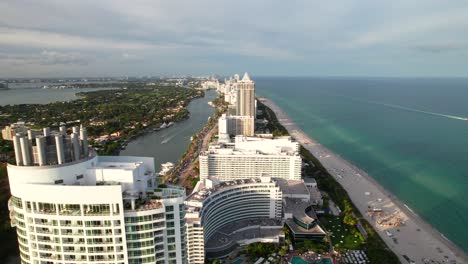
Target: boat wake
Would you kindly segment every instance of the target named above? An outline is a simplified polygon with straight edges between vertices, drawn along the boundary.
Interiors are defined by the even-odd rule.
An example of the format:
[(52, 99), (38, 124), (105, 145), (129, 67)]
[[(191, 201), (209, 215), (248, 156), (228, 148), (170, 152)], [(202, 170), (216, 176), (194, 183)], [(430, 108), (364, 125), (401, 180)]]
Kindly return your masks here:
[(169, 137), (165, 139), (162, 141), (161, 140), (161, 144), (165, 144), (169, 142), (171, 139), (172, 141), (172, 137), (173, 139), (175, 135), (170, 137)]
[(161, 144), (165, 144), (172, 140), (173, 138), (187, 130), (190, 127), (187, 127), (183, 129), (179, 129), (176, 133), (169, 133), (163, 136), (163, 137), (168, 136), (168, 137), (161, 141)]
[(468, 121), (468, 118), (464, 117), (457, 116), (434, 112), (421, 110), (419, 109), (407, 107), (395, 104), (383, 103), (383, 102), (368, 100), (364, 100), (359, 98), (341, 95), (339, 94), (334, 94), (334, 96), (338, 96), (343, 97), (357, 101), (372, 104), (384, 106), (396, 109), (404, 110), (412, 112), (420, 113), (430, 115), (442, 117), (447, 118), (464, 121)]
[(374, 104), (381, 105), (397, 109), (399, 109), (414, 112), (426, 114), (436, 116), (448, 118), (465, 121), (468, 121), (468, 119), (467, 118), (451, 115), (440, 113), (433, 112), (421, 110), (419, 109), (411, 108), (399, 105), (385, 103), (373, 101), (367, 101), (370, 103)]

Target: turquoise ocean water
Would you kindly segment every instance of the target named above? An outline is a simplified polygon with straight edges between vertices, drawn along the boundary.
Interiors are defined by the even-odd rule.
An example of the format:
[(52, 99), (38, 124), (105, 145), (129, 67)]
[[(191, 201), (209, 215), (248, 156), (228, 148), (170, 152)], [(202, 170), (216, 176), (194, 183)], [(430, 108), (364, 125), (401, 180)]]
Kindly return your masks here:
[(467, 252), (468, 244), (468, 122), (462, 119), (468, 116), (468, 79), (351, 78), (269, 78), (256, 78), (256, 91), (258, 95), (270, 98), (284, 110), (303, 131), (328, 148), (361, 168), (451, 240)]

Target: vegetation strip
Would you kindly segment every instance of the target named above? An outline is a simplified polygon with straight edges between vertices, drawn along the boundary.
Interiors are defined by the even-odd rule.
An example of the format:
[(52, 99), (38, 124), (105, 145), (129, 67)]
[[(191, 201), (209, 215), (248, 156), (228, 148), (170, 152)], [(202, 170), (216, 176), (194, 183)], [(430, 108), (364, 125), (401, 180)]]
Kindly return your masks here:
[[(388, 264), (401, 263), (395, 254), (385, 243), (375, 231), (367, 220), (364, 219), (359, 211), (353, 204), (346, 191), (333, 177), (324, 167), (316, 157), (311, 154), (308, 150), (301, 146), (301, 154), (305, 162), (310, 165), (307, 169), (306, 173), (315, 177), (319, 189), (326, 192), (330, 198), (342, 211), (341, 217), (343, 223), (353, 228), (357, 228), (356, 226), (360, 223), (364, 228), (367, 233), (367, 238), (365, 241), (364, 248), (371, 263), (377, 263)], [(287, 130), (278, 120), (274, 112), (265, 105), (258, 102), (259, 109), (263, 109), (269, 122), (268, 127), (274, 135), (289, 135)], [(323, 226), (327, 227), (327, 223), (322, 223)], [(335, 248), (335, 250), (340, 250), (340, 248)]]

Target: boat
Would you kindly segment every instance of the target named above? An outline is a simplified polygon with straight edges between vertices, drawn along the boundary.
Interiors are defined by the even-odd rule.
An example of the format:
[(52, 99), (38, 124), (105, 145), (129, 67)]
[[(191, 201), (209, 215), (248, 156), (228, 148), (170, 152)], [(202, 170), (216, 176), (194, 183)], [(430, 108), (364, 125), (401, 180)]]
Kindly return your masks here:
[(173, 168), (174, 168), (174, 163), (170, 162), (166, 162), (166, 163), (161, 164), (161, 171), (159, 173), (160, 176), (163, 176), (169, 171)]
[(167, 126), (168, 125), (164, 122), (160, 127), (162, 130), (162, 128), (166, 128)]
[(169, 127), (175, 124), (173, 123), (175, 122), (169, 122), (167, 125), (167, 127)]

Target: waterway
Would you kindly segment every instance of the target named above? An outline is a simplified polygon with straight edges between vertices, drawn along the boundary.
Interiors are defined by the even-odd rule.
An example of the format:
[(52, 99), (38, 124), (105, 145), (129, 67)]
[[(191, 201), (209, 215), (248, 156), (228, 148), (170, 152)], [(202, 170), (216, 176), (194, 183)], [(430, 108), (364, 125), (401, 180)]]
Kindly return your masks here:
[(154, 157), (155, 161), (156, 170), (159, 170), (161, 164), (169, 161), (175, 163), (180, 159), (183, 154), (187, 149), (190, 142), (190, 138), (204, 126), (208, 119), (208, 118), (213, 116), (216, 109), (208, 105), (208, 102), (213, 101), (218, 96), (215, 90), (210, 90), (205, 93), (205, 97), (192, 100), (188, 106), (190, 117), (187, 119), (176, 123), (171, 127), (155, 132), (144, 135), (129, 143), (126, 148), (120, 152), (120, 156), (139, 156)]
[(95, 88), (65, 89), (51, 89), (31, 88), (27, 88), (16, 87), (6, 90), (0, 90), (0, 105), (2, 106), (6, 105), (25, 104), (45, 104), (54, 102), (67, 101), (75, 100), (79, 98), (76, 93), (110, 89), (119, 89), (117, 88)]

